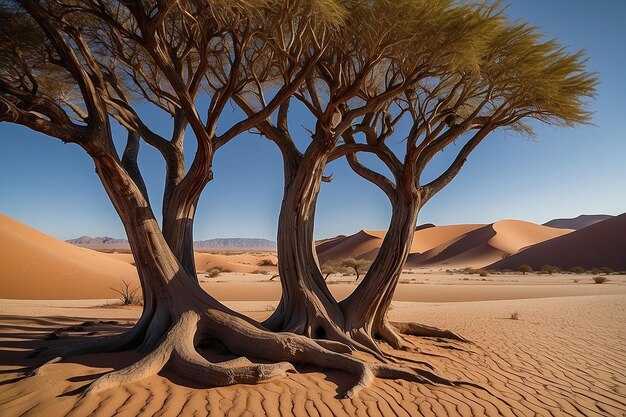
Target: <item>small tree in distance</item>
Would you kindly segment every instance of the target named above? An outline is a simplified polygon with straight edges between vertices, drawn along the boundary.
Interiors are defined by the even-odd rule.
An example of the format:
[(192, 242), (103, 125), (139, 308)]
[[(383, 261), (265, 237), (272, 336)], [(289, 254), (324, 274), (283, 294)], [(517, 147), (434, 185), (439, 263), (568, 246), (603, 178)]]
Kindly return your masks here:
[(527, 273), (531, 273), (534, 271), (532, 267), (529, 265), (525, 264), (518, 266), (518, 271), (523, 273), (521, 274), (525, 275)]
[(353, 269), (356, 275), (356, 281), (359, 281), (360, 275), (368, 270), (372, 263), (371, 261), (359, 259), (351, 258), (346, 258), (341, 261), (340, 266)]
[(327, 280), (329, 276), (335, 273), (339, 272), (335, 264), (328, 262), (327, 262), (321, 265), (321, 271), (324, 276), (324, 280)]

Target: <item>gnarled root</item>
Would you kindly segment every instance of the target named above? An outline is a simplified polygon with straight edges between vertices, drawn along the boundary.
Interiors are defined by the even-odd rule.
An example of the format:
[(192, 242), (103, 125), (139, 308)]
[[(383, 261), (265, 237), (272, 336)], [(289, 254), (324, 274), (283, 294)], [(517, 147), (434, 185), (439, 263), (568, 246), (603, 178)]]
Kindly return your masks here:
[[(355, 384), (343, 394), (349, 398), (369, 386), (375, 377), (404, 379), (421, 383), (454, 385), (454, 383), (426, 369), (404, 367), (382, 363), (371, 363), (337, 351), (345, 349), (343, 345), (328, 341), (320, 343), (310, 338), (289, 333), (275, 333), (263, 330), (251, 323), (222, 311), (210, 310), (203, 312), (191, 309), (179, 315), (174, 324), (153, 351), (137, 362), (126, 368), (106, 374), (91, 383), (84, 394), (95, 393), (117, 386), (134, 382), (157, 373), (166, 365), (187, 379), (204, 386), (221, 386), (241, 383), (250, 384), (259, 383), (275, 377), (283, 377), (289, 372), (296, 372), (292, 363), (306, 364), (328, 369), (337, 369), (358, 376)], [(243, 357), (221, 363), (211, 363), (198, 353), (195, 346), (205, 336), (218, 340), (232, 353)], [(252, 357), (272, 363), (252, 363), (245, 357)]]
[(425, 325), (413, 322), (386, 322), (392, 325), (397, 331), (403, 334), (411, 335), (419, 337), (430, 337), (446, 339), (469, 343), (470, 341), (455, 333), (449, 330), (439, 328)]

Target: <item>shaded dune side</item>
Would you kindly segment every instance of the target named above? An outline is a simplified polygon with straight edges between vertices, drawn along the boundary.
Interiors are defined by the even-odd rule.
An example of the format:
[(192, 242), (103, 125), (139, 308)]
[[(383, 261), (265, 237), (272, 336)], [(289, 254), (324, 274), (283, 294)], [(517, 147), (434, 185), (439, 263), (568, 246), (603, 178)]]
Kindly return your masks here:
[(138, 286), (137, 271), (132, 265), (95, 251), (78, 247), (53, 238), (4, 215), (0, 215), (0, 261), (2, 265), (0, 292), (0, 298), (44, 299), (117, 298), (117, 294), (109, 287), (119, 288), (122, 279), (133, 281), (133, 287)]
[(527, 264), (534, 268), (539, 268), (543, 265), (549, 264), (565, 268), (580, 266), (587, 268), (606, 266), (618, 270), (626, 270), (626, 213), (571, 233), (530, 247), (508, 258), (490, 265), (495, 268), (515, 268), (522, 264)]
[(515, 253), (524, 248), (572, 232), (568, 229), (559, 229), (543, 226), (528, 222), (515, 220), (504, 220), (475, 229), (444, 242), (420, 254), (411, 255), (406, 264), (411, 267), (431, 267), (440, 266), (463, 267), (483, 267)]
[(385, 231), (378, 231), (362, 230), (357, 233), (341, 240), (330, 247), (326, 246), (326, 250), (318, 251), (318, 256), (320, 263), (322, 263), (333, 260), (339, 260), (345, 258), (353, 258), (373, 260), (377, 254), (385, 234)]
[[(373, 260), (377, 255), (385, 235), (387, 231), (362, 230), (355, 234), (350, 236), (339, 236), (319, 244), (316, 248), (320, 262), (334, 261), (346, 258), (352, 258)], [(411, 249), (412, 254), (423, 252), (460, 235), (483, 226), (479, 224), (471, 224), (440, 226), (435, 226), (431, 224), (426, 224), (417, 227), (414, 236)]]

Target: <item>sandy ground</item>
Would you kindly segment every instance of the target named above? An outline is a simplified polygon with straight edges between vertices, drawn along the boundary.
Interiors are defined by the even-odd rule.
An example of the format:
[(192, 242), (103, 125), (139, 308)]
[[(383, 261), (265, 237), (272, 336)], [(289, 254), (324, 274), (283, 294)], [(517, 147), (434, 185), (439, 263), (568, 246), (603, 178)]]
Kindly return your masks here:
[[(611, 275), (609, 283), (592, 285), (590, 276), (487, 276), (488, 282), (477, 276), (435, 274), (405, 274), (397, 296), (390, 313), (392, 319), (406, 321), (412, 320), (453, 330), (472, 340), (469, 344), (429, 339), (409, 338), (414, 348), (408, 352), (389, 352), (401, 358), (428, 362), (440, 373), (451, 378), (480, 384), (484, 389), (469, 386), (449, 387), (421, 385), (402, 381), (380, 380), (353, 399), (339, 399), (337, 395), (351, 384), (352, 376), (341, 373), (298, 367), (299, 373), (258, 385), (239, 385), (221, 388), (200, 388), (166, 371), (132, 385), (82, 398), (80, 393), (84, 386), (102, 373), (125, 366), (138, 358), (135, 352), (78, 356), (61, 363), (49, 365), (41, 375), (21, 379), (20, 369), (36, 365), (36, 361), (27, 357), (30, 350), (43, 346), (63, 344), (124, 330), (141, 314), (137, 307), (114, 308), (111, 300), (38, 301), (0, 300), (0, 416), (137, 416), (209, 415), (214, 416), (420, 416), (626, 416), (626, 277)], [(263, 275), (225, 274), (203, 285), (218, 297), (231, 292), (233, 286), (239, 287), (239, 301), (225, 301), (228, 306), (260, 319), (268, 315), (277, 299), (269, 296), (280, 286)], [(44, 340), (45, 336), (58, 328), (81, 323), (87, 320), (115, 320), (120, 324), (101, 324), (86, 327), (83, 332), (70, 332), (59, 340)], [(354, 286), (353, 277), (334, 277), (333, 291)], [(258, 285), (255, 290), (247, 291), (248, 285)], [(512, 313), (518, 313), (519, 319), (511, 320)], [(271, 290), (261, 294), (261, 285)]]

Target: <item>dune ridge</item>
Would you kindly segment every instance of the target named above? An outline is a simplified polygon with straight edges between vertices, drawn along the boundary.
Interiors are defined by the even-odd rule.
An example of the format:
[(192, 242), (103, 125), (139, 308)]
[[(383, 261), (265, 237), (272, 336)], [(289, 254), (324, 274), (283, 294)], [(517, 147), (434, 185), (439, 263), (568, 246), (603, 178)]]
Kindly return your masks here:
[(522, 264), (527, 264), (534, 268), (539, 268), (543, 265), (549, 264), (565, 268), (570, 268), (576, 266), (591, 268), (606, 266), (618, 270), (626, 270), (626, 213), (594, 224), (566, 235), (534, 245), (506, 259), (494, 263), (489, 267), (496, 268), (515, 268)]

